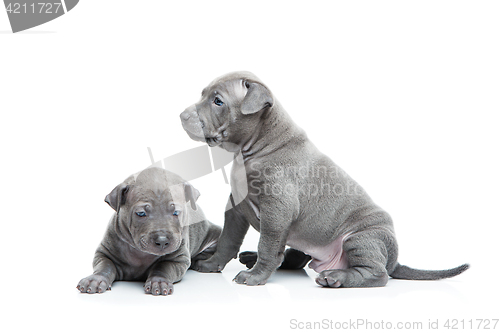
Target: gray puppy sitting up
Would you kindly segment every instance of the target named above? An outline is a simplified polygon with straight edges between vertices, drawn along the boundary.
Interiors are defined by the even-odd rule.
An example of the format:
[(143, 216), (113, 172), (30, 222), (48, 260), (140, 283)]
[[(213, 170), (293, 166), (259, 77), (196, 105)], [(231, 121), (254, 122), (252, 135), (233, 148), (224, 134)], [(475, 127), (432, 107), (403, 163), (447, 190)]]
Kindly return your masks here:
[(106, 196), (105, 201), (116, 211), (110, 221), (103, 240), (96, 251), (93, 263), (94, 273), (79, 282), (77, 288), (83, 293), (101, 293), (109, 290), (114, 280), (145, 281), (144, 289), (147, 294), (160, 295), (170, 295), (173, 291), (173, 283), (180, 281), (193, 262), (210, 257), (215, 249), (222, 228), (207, 221), (202, 211), (195, 203), (200, 194), (194, 187), (175, 174), (160, 168), (149, 168), (139, 173), (132, 175), (116, 187)]
[[(248, 191), (244, 198), (236, 198), (244, 182), (236, 176), (234, 165), (231, 177), (231, 191), (223, 229), (215, 254), (207, 260), (197, 262), (193, 268), (203, 272), (221, 271), (230, 259), (235, 258), (250, 225), (260, 232), (257, 255), (246, 253), (240, 254), (240, 260), (251, 269), (240, 272), (235, 278), (236, 283), (250, 285), (263, 285), (276, 268), (301, 268), (310, 260), (309, 266), (319, 273), (315, 283), (327, 287), (378, 287), (386, 285), (389, 276), (400, 279), (429, 280), (453, 277), (470, 267), (466, 264), (453, 269), (441, 271), (429, 271), (413, 269), (398, 263), (398, 248), (391, 217), (371, 199), (361, 187), (329, 158), (318, 150), (308, 138), (305, 132), (295, 124), (265, 84), (250, 72), (235, 72), (217, 78), (202, 91), (201, 100), (181, 113), (182, 125), (192, 139), (206, 142), (211, 146), (219, 146), (236, 154), (241, 153)], [(320, 117), (319, 109), (310, 113)]]

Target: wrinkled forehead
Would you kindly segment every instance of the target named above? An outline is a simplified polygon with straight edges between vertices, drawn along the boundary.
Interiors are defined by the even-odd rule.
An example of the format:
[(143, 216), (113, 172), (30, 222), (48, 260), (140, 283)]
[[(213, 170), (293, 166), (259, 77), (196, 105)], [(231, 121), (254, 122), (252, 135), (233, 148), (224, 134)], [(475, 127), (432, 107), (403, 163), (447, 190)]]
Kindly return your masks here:
[(127, 200), (130, 205), (133, 205), (139, 202), (147, 202), (155, 204), (172, 203), (181, 204), (185, 202), (184, 188), (183, 184), (176, 184), (168, 186), (143, 187), (139, 185), (133, 186), (133, 187), (127, 197)]
[(140, 201), (156, 203), (178, 202), (182, 202), (184, 197), (184, 187), (180, 179), (172, 179), (167, 177), (167, 173), (163, 170), (159, 170), (152, 167), (151, 169), (147, 169), (133, 176), (135, 180), (128, 196), (129, 203), (133, 204)]
[(168, 202), (173, 201), (173, 196), (169, 188), (164, 186), (141, 186), (141, 184), (135, 184), (131, 189), (127, 197), (127, 201), (132, 205), (138, 202), (147, 202), (154, 203), (158, 204), (162, 202)]
[(237, 98), (243, 98), (247, 91), (245, 84), (246, 81), (257, 82), (261, 83), (259, 79), (253, 74), (249, 72), (233, 72), (217, 78), (210, 83), (202, 92), (202, 95), (215, 91), (223, 95), (229, 96), (233, 96)]
[(169, 186), (170, 192), (172, 199), (173, 202), (176, 203), (180, 204), (185, 202), (184, 183), (180, 183), (178, 184), (177, 184)]
[(234, 79), (228, 81), (220, 82), (213, 85), (209, 86), (209, 88), (203, 91), (202, 95), (209, 94), (215, 92), (227, 98), (233, 98), (237, 100), (241, 100), (245, 97), (247, 90), (244, 79)]

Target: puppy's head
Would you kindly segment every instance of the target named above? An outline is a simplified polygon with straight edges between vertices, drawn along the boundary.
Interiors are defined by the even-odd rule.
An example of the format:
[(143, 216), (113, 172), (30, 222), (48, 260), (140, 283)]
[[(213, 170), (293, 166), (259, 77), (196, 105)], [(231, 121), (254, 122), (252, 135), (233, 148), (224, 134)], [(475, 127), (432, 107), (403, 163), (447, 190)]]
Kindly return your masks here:
[(132, 237), (124, 237), (125, 241), (135, 248), (144, 252), (160, 256), (176, 251), (181, 245), (183, 227), (187, 225), (189, 208), (196, 210), (196, 201), (200, 193), (191, 185), (183, 180), (178, 176), (163, 169), (157, 168), (148, 168), (138, 174), (131, 176), (117, 186), (106, 196), (105, 201), (117, 212), (118, 226), (122, 234), (130, 235)]
[(254, 133), (263, 113), (274, 105), (274, 99), (269, 89), (254, 75), (248, 72), (233, 72), (213, 80), (202, 92), (201, 100), (189, 107), (180, 115), (183, 127), (190, 137), (195, 140), (207, 142), (211, 146), (222, 145), (226, 150), (230, 146), (238, 145)]

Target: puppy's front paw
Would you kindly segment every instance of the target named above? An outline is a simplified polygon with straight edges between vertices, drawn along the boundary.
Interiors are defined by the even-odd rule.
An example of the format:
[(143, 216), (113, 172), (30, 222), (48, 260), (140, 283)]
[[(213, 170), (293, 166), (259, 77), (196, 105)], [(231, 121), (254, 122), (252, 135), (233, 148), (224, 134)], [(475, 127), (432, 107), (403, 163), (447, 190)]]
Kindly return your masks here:
[(94, 274), (82, 279), (78, 284), (77, 288), (80, 292), (93, 294), (96, 293), (102, 293), (107, 290), (111, 290), (111, 284), (107, 278), (101, 275)]
[(162, 296), (171, 295), (173, 292), (173, 283), (166, 280), (165, 278), (157, 276), (153, 276), (153, 277), (148, 278), (144, 286), (144, 290), (146, 294), (159, 295), (164, 295)]
[(192, 264), (191, 268), (194, 270), (201, 272), (207, 273), (214, 272), (220, 272), (224, 269), (225, 265), (225, 264), (220, 263), (216, 260), (213, 260), (213, 257), (206, 260), (199, 260)]
[(251, 286), (259, 285), (263, 285), (266, 283), (269, 276), (268, 274), (258, 273), (252, 272), (252, 270), (248, 270), (244, 271), (240, 271), (237, 275), (233, 280), (234, 281), (239, 284), (245, 284)]

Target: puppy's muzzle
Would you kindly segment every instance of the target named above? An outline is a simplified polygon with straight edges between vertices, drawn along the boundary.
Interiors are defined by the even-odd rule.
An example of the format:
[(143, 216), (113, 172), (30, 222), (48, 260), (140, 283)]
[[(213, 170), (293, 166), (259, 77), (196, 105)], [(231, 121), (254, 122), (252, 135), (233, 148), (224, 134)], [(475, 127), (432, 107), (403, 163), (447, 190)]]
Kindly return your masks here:
[(184, 129), (188, 134), (191, 138), (197, 141), (204, 141), (205, 137), (203, 130), (203, 124), (199, 117), (195, 106), (193, 105), (188, 108), (180, 114), (182, 125)]

